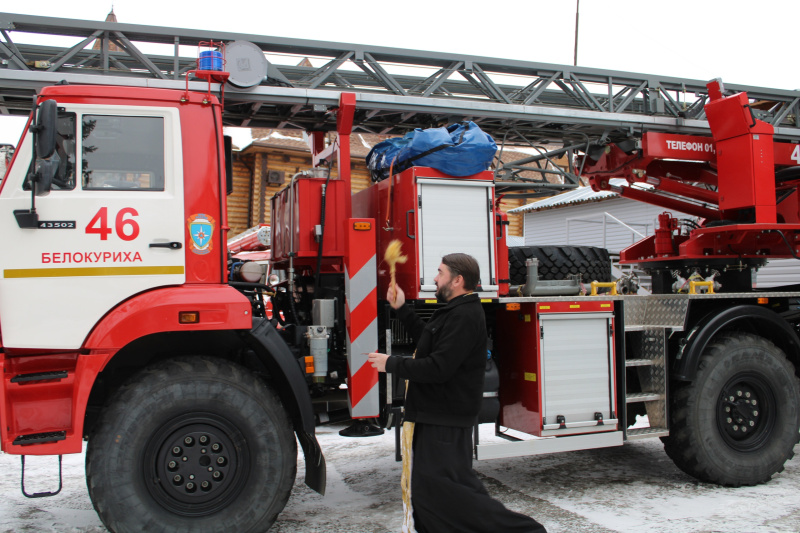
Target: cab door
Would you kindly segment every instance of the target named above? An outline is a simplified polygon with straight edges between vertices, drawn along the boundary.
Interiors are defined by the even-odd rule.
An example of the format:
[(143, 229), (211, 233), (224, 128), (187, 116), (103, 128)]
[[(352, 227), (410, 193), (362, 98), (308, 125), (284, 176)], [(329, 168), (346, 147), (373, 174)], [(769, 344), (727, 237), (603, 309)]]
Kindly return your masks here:
[(20, 228), (11, 212), (31, 207), (31, 193), (25, 180), (32, 157), (31, 135), (27, 133), (0, 193), (0, 283), (0, 323), (3, 345), (11, 348), (78, 349), (96, 323), (110, 310), (135, 294), (160, 286), (183, 284), (185, 280), (185, 262), (183, 180), (179, 115), (177, 108), (76, 105), (59, 106), (57, 151), (58, 169), (52, 191), (34, 201), (39, 220), (37, 228)]

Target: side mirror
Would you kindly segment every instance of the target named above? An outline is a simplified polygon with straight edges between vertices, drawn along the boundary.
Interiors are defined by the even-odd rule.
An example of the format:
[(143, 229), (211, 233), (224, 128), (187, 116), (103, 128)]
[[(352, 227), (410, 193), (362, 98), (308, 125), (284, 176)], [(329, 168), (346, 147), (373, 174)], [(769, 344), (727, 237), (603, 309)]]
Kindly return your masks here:
[(57, 102), (53, 100), (45, 100), (37, 107), (34, 123), (29, 130), (33, 133), (34, 153), (35, 161), (32, 171), (28, 177), (32, 194), (30, 210), (19, 209), (14, 211), (14, 215), (20, 228), (37, 228), (39, 223), (38, 214), (35, 208), (35, 197), (47, 194), (51, 189), (53, 180), (58, 170), (60, 158), (56, 152), (57, 128)]
[(36, 148), (36, 155), (37, 159), (49, 159), (55, 151), (56, 145), (56, 134), (57, 126), (56, 122), (57, 110), (57, 102), (54, 100), (46, 100), (39, 105), (36, 122), (33, 130), (35, 134)]
[(49, 159), (37, 159), (35, 166), (36, 174), (36, 180), (34, 184), (34, 194), (37, 196), (45, 196), (52, 188), (53, 180), (57, 174), (60, 163), (60, 157), (54, 152)]

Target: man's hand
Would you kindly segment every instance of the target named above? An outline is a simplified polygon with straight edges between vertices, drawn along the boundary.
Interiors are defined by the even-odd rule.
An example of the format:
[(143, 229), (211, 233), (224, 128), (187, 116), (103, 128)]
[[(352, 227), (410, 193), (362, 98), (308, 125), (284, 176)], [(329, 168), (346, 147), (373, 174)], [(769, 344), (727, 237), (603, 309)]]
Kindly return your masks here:
[(377, 353), (368, 353), (368, 360), (371, 364), (373, 368), (375, 368), (380, 372), (386, 372), (386, 362), (389, 357), (387, 354)]
[(398, 309), (404, 305), (405, 301), (405, 296), (403, 291), (400, 287), (395, 284), (390, 284), (390, 285), (387, 291), (387, 300), (393, 309)]

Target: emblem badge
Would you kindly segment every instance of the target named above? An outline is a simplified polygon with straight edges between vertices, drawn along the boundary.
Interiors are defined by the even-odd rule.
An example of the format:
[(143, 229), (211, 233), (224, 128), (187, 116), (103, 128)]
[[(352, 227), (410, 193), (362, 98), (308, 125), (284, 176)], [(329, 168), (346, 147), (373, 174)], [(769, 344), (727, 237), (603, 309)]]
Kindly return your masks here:
[(190, 216), (188, 220), (188, 227), (191, 238), (190, 247), (191, 251), (196, 254), (201, 255), (207, 254), (213, 250), (213, 241), (212, 239), (214, 231), (215, 223), (214, 219), (208, 215), (200, 213)]

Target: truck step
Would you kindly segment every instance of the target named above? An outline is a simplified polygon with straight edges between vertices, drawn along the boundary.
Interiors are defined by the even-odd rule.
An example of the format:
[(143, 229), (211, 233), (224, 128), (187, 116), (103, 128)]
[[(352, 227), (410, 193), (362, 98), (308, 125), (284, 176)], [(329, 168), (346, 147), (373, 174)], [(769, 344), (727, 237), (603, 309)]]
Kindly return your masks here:
[(24, 496), (28, 498), (38, 498), (54, 496), (60, 493), (63, 487), (62, 462), (62, 455), (58, 455), (58, 488), (54, 491), (37, 492), (32, 494), (27, 492), (25, 488), (25, 455), (21, 455), (21, 490)]
[(15, 438), (12, 444), (25, 446), (26, 445), (40, 444), (60, 441), (66, 439), (66, 431), (58, 431), (56, 432), (50, 432), (21, 435)]
[(656, 365), (657, 361), (650, 359), (625, 359), (625, 366), (628, 367), (649, 366)]
[(651, 392), (641, 392), (639, 393), (626, 393), (626, 403), (646, 402), (651, 401), (663, 400), (665, 395)]
[(38, 381), (47, 381), (64, 379), (68, 377), (68, 371), (50, 371), (48, 372), (42, 372), (22, 374), (17, 375), (10, 379), (11, 383), (22, 383)]
[(658, 428), (660, 427), (652, 428), (648, 427), (644, 428), (628, 429), (626, 433), (627, 440), (635, 440), (659, 437), (664, 437), (669, 435), (669, 430), (666, 428)]

